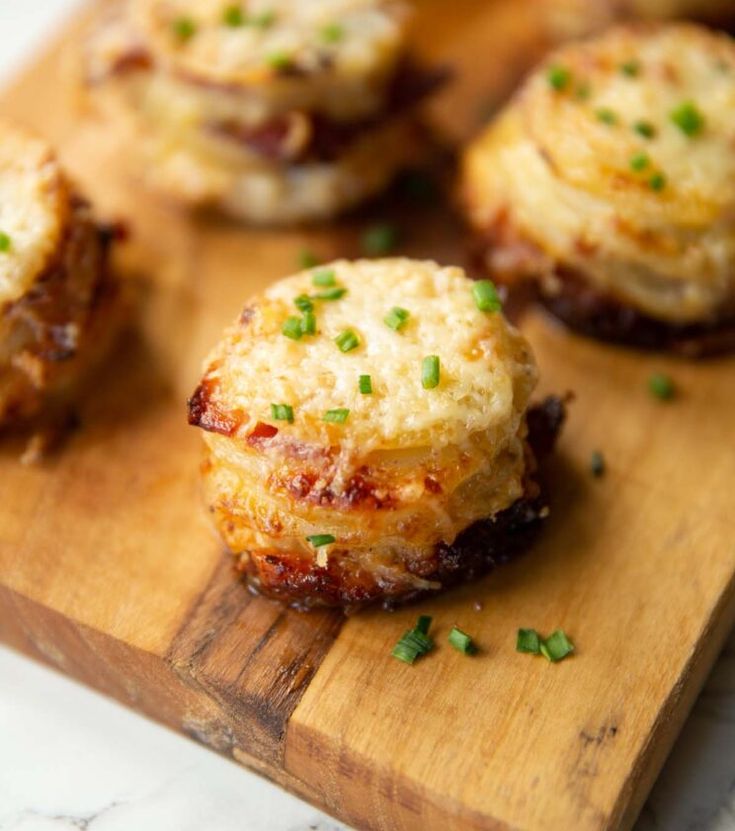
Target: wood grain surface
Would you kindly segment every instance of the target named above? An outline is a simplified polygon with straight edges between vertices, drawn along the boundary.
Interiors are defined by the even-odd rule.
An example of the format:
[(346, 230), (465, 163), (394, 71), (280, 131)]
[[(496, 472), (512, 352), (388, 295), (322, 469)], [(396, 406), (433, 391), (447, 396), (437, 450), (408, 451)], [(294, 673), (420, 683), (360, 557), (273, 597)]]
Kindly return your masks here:
[[(550, 524), (529, 555), (478, 583), (393, 614), (373, 610), (348, 619), (329, 611), (300, 614), (250, 594), (236, 578), (199, 502), (200, 437), (186, 425), (185, 401), (194, 386), (202, 357), (251, 293), (293, 270), (304, 245), (325, 257), (357, 254), (359, 230), (373, 218), (389, 216), (403, 229), (402, 253), (450, 262), (466, 261), (461, 225), (441, 199), (422, 206), (391, 197), (334, 226), (292, 231), (251, 230), (205, 216), (189, 216), (146, 193), (125, 171), (126, 147), (58, 85), (73, 62), (83, 23), (80, 19), (2, 94), (2, 113), (34, 127), (57, 145), (64, 162), (104, 215), (125, 217), (133, 233), (118, 262), (132, 295), (130, 326), (80, 405), (81, 428), (42, 466), (20, 464), (21, 437), (0, 440), (0, 638), (260, 772), (359, 827), (384, 831), (422, 829), (621, 829), (630, 827), (735, 617), (734, 360), (722, 359), (697, 365), (613, 348), (572, 337), (535, 312), (522, 322), (543, 368), (542, 392), (573, 390), (576, 396), (560, 449), (547, 475), (553, 495)], [(467, 138), (545, 46), (542, 18), (517, 0), (424, 0), (418, 3), (416, 49), (456, 70), (455, 81), (430, 108), (433, 121), (449, 142)], [(564, 628), (577, 644), (577, 655), (556, 666), (513, 650), (517, 627)], [(390, 648), (418, 613), (433, 614), (440, 649), (412, 668), (390, 658)], [(680, 389), (676, 400), (663, 404), (647, 394), (646, 379), (654, 369), (671, 373)], [(471, 659), (451, 650), (444, 641), (453, 623), (473, 634), (482, 650)], [(604, 452), (609, 470), (602, 480), (589, 476), (589, 456), (595, 448)]]

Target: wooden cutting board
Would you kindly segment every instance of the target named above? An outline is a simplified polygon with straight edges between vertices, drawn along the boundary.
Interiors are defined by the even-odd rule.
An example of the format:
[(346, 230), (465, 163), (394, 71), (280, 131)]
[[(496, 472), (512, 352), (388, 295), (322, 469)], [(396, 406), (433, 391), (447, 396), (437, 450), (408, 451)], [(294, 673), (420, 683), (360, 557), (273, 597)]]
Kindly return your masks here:
[[(255, 231), (207, 218), (190, 218), (146, 194), (122, 173), (126, 149), (99, 123), (82, 117), (59, 88), (66, 48), (79, 41), (79, 20), (2, 95), (2, 111), (36, 128), (57, 144), (64, 161), (102, 211), (128, 217), (133, 236), (122, 257), (122, 270), (141, 295), (137, 319), (81, 406), (82, 426), (53, 458), (34, 468), (19, 464), (19, 439), (0, 440), (0, 637), (22, 650), (256, 770), (358, 827), (369, 829), (614, 829), (630, 827), (732, 623), (735, 612), (734, 360), (693, 364), (602, 346), (567, 334), (537, 314), (523, 322), (543, 367), (543, 391), (575, 390), (576, 398), (557, 458), (549, 472), (554, 508), (548, 527), (531, 554), (476, 584), (393, 614), (373, 610), (346, 620), (330, 610), (300, 614), (248, 593), (237, 580), (200, 504), (197, 474), (201, 437), (185, 423), (185, 400), (196, 382), (200, 360), (250, 293), (292, 270), (304, 244), (326, 257), (357, 253), (357, 232), (371, 216), (393, 215), (404, 230), (403, 252), (448, 262), (464, 260), (460, 228), (441, 204), (420, 208), (398, 201), (336, 226), (307, 231)], [(456, 139), (472, 133), (480, 110), (499, 100), (540, 46), (540, 18), (516, 1), (428, 0), (421, 3), (416, 39), (422, 52), (455, 65), (458, 79), (433, 107), (435, 118)], [(576, 656), (558, 665), (514, 652), (517, 627), (564, 628), (578, 645)], [(390, 657), (391, 646), (419, 612), (434, 615), (440, 649), (411, 668)], [(669, 371), (681, 391), (675, 402), (661, 403), (647, 394), (646, 379), (653, 370)], [(453, 623), (475, 635), (483, 651), (471, 659), (452, 651), (444, 641)], [(597, 481), (588, 472), (589, 454), (599, 447), (608, 461), (608, 475)]]

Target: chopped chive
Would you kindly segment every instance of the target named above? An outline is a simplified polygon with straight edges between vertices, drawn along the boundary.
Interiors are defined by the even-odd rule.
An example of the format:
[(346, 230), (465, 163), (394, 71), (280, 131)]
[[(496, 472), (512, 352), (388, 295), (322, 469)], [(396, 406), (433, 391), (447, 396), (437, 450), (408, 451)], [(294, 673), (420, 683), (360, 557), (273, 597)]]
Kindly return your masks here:
[(629, 60), (629, 61), (622, 63), (619, 68), (621, 74), (631, 78), (637, 77), (640, 73), (641, 66), (637, 60)]
[(380, 256), (390, 253), (398, 243), (399, 235), (397, 228), (393, 225), (388, 223), (378, 223), (366, 229), (362, 234), (361, 243), (362, 248), (365, 253), (372, 256)]
[(406, 663), (413, 664), (417, 658), (422, 656), (429, 652), (434, 646), (433, 640), (428, 634), (428, 628), (431, 622), (431, 618), (427, 616), (419, 616), (415, 628), (406, 630), (391, 652), (392, 656)]
[(268, 28), (275, 22), (276, 16), (275, 12), (272, 10), (267, 10), (255, 15), (249, 16), (247, 21), (249, 25), (252, 25), (261, 28)]
[(550, 662), (557, 662), (562, 660), (574, 651), (574, 646), (569, 640), (563, 630), (558, 629), (547, 638), (540, 643), (540, 651)]
[(288, 317), (284, 322), (281, 330), (283, 335), (293, 340), (299, 340), (302, 336), (303, 333), (301, 323), (301, 319), (297, 317)]
[(580, 100), (587, 100), (590, 98), (592, 90), (588, 82), (583, 82), (578, 84), (575, 90), (575, 96)]
[(552, 88), (557, 91), (562, 91), (568, 86), (572, 76), (570, 70), (565, 67), (558, 65), (556, 65), (549, 68), (547, 74), (547, 81)]
[(335, 269), (327, 268), (322, 268), (312, 272), (312, 285), (319, 287), (332, 287), (336, 285)]
[(474, 282), (472, 286), (472, 291), (476, 306), (480, 311), (497, 312), (502, 311), (502, 304), (495, 286), (490, 280), (485, 279)]
[(6, 233), (0, 230), (0, 252), (4, 253), (9, 251), (11, 246), (11, 237)]
[(655, 191), (659, 192), (665, 188), (666, 184), (666, 178), (664, 174), (660, 172), (656, 172), (649, 178), (648, 183), (650, 188)]
[(352, 330), (348, 329), (341, 332), (334, 340), (341, 352), (345, 353), (355, 349), (360, 345), (360, 340), (356, 333)]
[(651, 140), (656, 134), (656, 129), (649, 121), (640, 120), (633, 123), (632, 128), (638, 135)]
[(424, 389), (432, 389), (438, 386), (440, 379), (440, 361), (439, 357), (435, 355), (431, 355), (424, 358), (422, 362), (422, 376), (421, 374), (422, 385)]
[(287, 68), (291, 65), (291, 56), (286, 52), (282, 50), (277, 50), (266, 55), (266, 61), (269, 67), (277, 71), (283, 70)]
[(657, 398), (661, 400), (670, 400), (675, 395), (675, 385), (672, 379), (669, 375), (662, 373), (654, 373), (649, 377), (648, 386), (650, 393)]
[(306, 539), (314, 548), (319, 548), (333, 543), (337, 540), (332, 534), (316, 534), (307, 536)]
[(605, 459), (601, 452), (597, 450), (592, 452), (590, 459), (590, 471), (594, 477), (599, 478), (604, 475), (606, 468)]
[(670, 119), (686, 136), (692, 137), (698, 134), (702, 129), (704, 125), (704, 117), (693, 102), (689, 101), (683, 102), (670, 113)]
[(271, 404), (271, 415), (274, 420), (287, 421), (293, 424), (294, 416), (293, 407), (287, 404)]
[(540, 638), (538, 632), (534, 629), (522, 629), (518, 629), (516, 647), (516, 651), (523, 653), (540, 654)]
[(322, 27), (321, 34), (322, 40), (327, 43), (336, 43), (342, 40), (344, 36), (344, 29), (340, 24), (332, 23)]
[(413, 169), (405, 172), (398, 181), (402, 192), (413, 201), (424, 203), (437, 196), (437, 185), (433, 178), (425, 171), (418, 169)]
[(598, 108), (595, 112), (596, 120), (611, 126), (617, 124), (618, 118), (615, 112), (608, 108)]
[(344, 296), (347, 292), (347, 289), (343, 287), (334, 287), (320, 292), (315, 293), (312, 297), (314, 299), (326, 301), (333, 301), (338, 300)]
[(319, 265), (320, 260), (314, 252), (306, 248), (300, 250), (298, 257), (298, 263), (302, 269), (309, 269)]
[(387, 326), (395, 331), (398, 331), (405, 326), (410, 314), (406, 309), (399, 307), (393, 307), (384, 318), (383, 321)]
[(323, 416), (323, 421), (333, 423), (341, 424), (345, 423), (351, 410), (344, 408), (334, 408), (326, 411)]
[(360, 393), (364, 395), (368, 394), (372, 394), (373, 390), (372, 385), (372, 380), (370, 375), (365, 374), (359, 376), (359, 389)]
[(314, 312), (313, 311), (307, 310), (303, 312), (301, 323), (301, 333), (304, 335), (312, 335), (316, 334), (316, 318)]
[(309, 311), (313, 311), (313, 303), (311, 299), (307, 295), (303, 294), (298, 296), (293, 300), (294, 304), (300, 311), (304, 312)]
[(466, 655), (472, 655), (477, 652), (477, 648), (470, 636), (455, 626), (449, 633), (448, 640), (451, 646)]
[(172, 22), (172, 28), (173, 32), (181, 41), (185, 41), (191, 38), (196, 32), (196, 25), (192, 19), (187, 17), (179, 17)]
[(222, 15), (222, 20), (223, 24), (232, 28), (243, 26), (245, 22), (245, 17), (241, 8), (237, 5), (230, 5), (225, 8)]
[(641, 171), (650, 165), (650, 159), (646, 153), (641, 152), (636, 154), (631, 157), (629, 163), (632, 170), (637, 171)]
[(422, 634), (427, 635), (432, 621), (432, 617), (427, 615), (422, 615), (418, 617), (415, 629), (422, 633)]

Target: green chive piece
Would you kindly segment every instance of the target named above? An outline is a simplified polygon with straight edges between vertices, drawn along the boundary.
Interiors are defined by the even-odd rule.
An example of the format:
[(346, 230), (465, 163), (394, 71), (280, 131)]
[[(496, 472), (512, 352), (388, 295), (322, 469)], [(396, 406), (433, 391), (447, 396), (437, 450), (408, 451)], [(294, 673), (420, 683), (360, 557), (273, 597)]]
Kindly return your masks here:
[(241, 8), (237, 5), (230, 5), (225, 8), (223, 12), (222, 19), (223, 24), (230, 27), (236, 28), (244, 25), (245, 21), (245, 17)]
[(351, 410), (344, 408), (334, 408), (326, 411), (323, 416), (323, 421), (333, 423), (341, 424), (345, 423)]
[(344, 296), (347, 292), (347, 289), (343, 287), (334, 287), (324, 291), (316, 293), (312, 296), (314, 299), (326, 301), (333, 301), (338, 300)]
[(655, 191), (659, 192), (663, 190), (666, 185), (666, 178), (664, 174), (660, 172), (655, 172), (650, 178), (648, 182), (650, 188)]
[(502, 304), (495, 285), (489, 280), (485, 279), (473, 282), (472, 291), (476, 306), (480, 311), (494, 312), (498, 312), (502, 310)]
[(629, 60), (629, 61), (622, 63), (619, 68), (621, 74), (631, 78), (638, 77), (641, 68), (640, 63), (636, 60)]
[(302, 269), (308, 269), (313, 268), (318, 265), (320, 261), (316, 254), (309, 249), (305, 248), (298, 253), (298, 263)]
[(322, 28), (321, 33), (322, 40), (327, 43), (336, 43), (342, 40), (344, 36), (344, 29), (341, 25), (334, 23), (326, 25)]
[(583, 82), (578, 84), (575, 90), (575, 96), (580, 100), (587, 100), (590, 98), (592, 90), (588, 82)]
[(192, 19), (187, 17), (179, 17), (172, 22), (172, 28), (174, 33), (181, 41), (185, 41), (191, 38), (196, 32), (196, 25)]
[(608, 108), (600, 108), (595, 111), (596, 120), (611, 126), (617, 124), (618, 118), (615, 112)]
[(272, 10), (268, 10), (249, 17), (247, 22), (250, 25), (265, 29), (270, 27), (275, 22), (276, 16), (275, 12)]
[(669, 375), (662, 373), (654, 373), (649, 377), (648, 386), (650, 393), (657, 398), (661, 400), (669, 400), (674, 397), (675, 391), (675, 385), (672, 379)]
[(370, 375), (365, 374), (359, 376), (359, 389), (360, 393), (364, 395), (368, 394), (372, 394), (373, 390), (372, 385), (372, 380)]
[(465, 655), (472, 655), (477, 652), (477, 648), (470, 636), (455, 626), (450, 632), (448, 638), (450, 645)]
[(345, 353), (355, 349), (360, 345), (360, 340), (356, 333), (352, 330), (348, 329), (341, 332), (334, 340), (341, 352)]
[(430, 174), (423, 170), (419, 169), (413, 169), (405, 172), (399, 179), (399, 184), (402, 192), (413, 201), (420, 203), (425, 203), (430, 201), (437, 196), (438, 192), (437, 184)]
[(312, 285), (319, 287), (332, 287), (336, 285), (335, 270), (330, 268), (322, 268), (312, 272)]
[(432, 617), (427, 615), (422, 615), (418, 617), (415, 629), (422, 633), (422, 634), (427, 635), (432, 621)]
[(600, 451), (594, 450), (590, 457), (590, 471), (595, 478), (599, 478), (604, 475), (606, 468), (605, 460), (603, 455)]
[(398, 230), (394, 225), (387, 223), (378, 223), (368, 228), (363, 232), (361, 240), (361, 245), (364, 252), (371, 256), (381, 256), (390, 253), (397, 245), (399, 238), (399, 234)]
[(570, 70), (565, 67), (558, 65), (554, 65), (549, 68), (547, 74), (547, 81), (552, 88), (557, 91), (562, 91), (568, 86), (572, 76)]
[(307, 295), (303, 294), (296, 297), (293, 302), (296, 307), (302, 312), (313, 311), (313, 303), (311, 299)]
[(637, 134), (645, 138), (650, 139), (654, 138), (656, 134), (656, 128), (648, 121), (641, 120), (633, 123), (632, 128)]
[(550, 662), (557, 662), (562, 660), (574, 651), (574, 646), (569, 640), (563, 630), (559, 629), (554, 632), (540, 644), (540, 651)]
[(271, 415), (274, 420), (286, 421), (293, 424), (294, 416), (293, 407), (287, 404), (271, 404)]
[(417, 658), (422, 656), (429, 652), (434, 646), (433, 639), (427, 633), (432, 618), (426, 616), (419, 616), (415, 628), (406, 630), (391, 652), (392, 656), (408, 664), (413, 664)]
[(670, 113), (670, 119), (686, 136), (692, 137), (698, 134), (702, 129), (704, 125), (704, 117), (693, 102), (689, 101), (683, 102)]
[(306, 539), (314, 548), (319, 548), (333, 543), (337, 540), (332, 534), (316, 534), (307, 536)]
[(0, 231), (0, 252), (4, 253), (9, 251), (11, 246), (11, 238), (7, 233)]
[(303, 333), (301, 323), (301, 319), (297, 317), (288, 317), (282, 325), (282, 334), (294, 340), (299, 340), (302, 336)]
[(424, 389), (432, 389), (438, 386), (440, 379), (440, 361), (439, 357), (435, 355), (431, 355), (424, 358), (422, 362), (422, 385)]
[(410, 313), (406, 309), (399, 307), (393, 307), (384, 318), (383, 321), (387, 326), (395, 331), (398, 331), (403, 328), (408, 320)]
[(518, 629), (516, 646), (516, 650), (521, 653), (540, 654), (540, 638), (538, 632), (534, 629), (522, 629)]
[(304, 335), (312, 335), (316, 334), (316, 317), (313, 311), (305, 310), (300, 323), (301, 333)]
[(287, 68), (291, 65), (291, 58), (288, 53), (282, 50), (278, 50), (268, 54), (266, 57), (266, 61), (269, 67), (277, 71), (283, 70)]
[(632, 156), (629, 163), (632, 170), (637, 171), (641, 171), (648, 167), (650, 163), (650, 159), (646, 153), (641, 152)]

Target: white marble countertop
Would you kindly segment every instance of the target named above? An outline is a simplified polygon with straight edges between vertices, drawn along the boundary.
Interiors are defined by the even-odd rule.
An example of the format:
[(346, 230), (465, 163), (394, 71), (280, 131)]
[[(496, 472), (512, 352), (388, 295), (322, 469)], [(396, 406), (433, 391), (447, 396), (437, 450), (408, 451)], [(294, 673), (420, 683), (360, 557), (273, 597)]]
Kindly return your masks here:
[[(343, 831), (346, 827), (246, 770), (56, 674), (0, 646), (0, 831), (277, 831)], [(636, 831), (735, 831), (735, 637), (731, 637), (664, 769), (636, 826)], [(0, 49), (0, 83), (8, 78), (75, 4), (75, 0), (0, 0), (0, 29), (4, 35)]]

